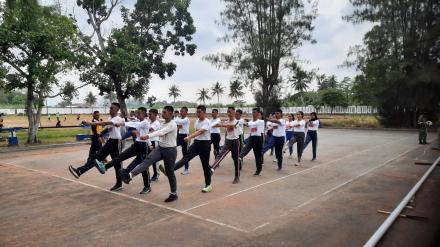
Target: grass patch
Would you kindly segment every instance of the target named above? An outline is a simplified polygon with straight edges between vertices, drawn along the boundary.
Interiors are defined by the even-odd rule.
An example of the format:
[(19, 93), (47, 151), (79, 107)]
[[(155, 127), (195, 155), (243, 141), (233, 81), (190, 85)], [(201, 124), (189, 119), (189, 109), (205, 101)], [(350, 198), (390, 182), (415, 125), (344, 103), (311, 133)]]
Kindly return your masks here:
[[(86, 130), (79, 128), (57, 128), (55, 129), (40, 129), (38, 133), (39, 140), (41, 141), (41, 144), (56, 144), (72, 142), (76, 142), (76, 134), (84, 134)], [(25, 145), (27, 140), (27, 130), (21, 130), (16, 133), (19, 141), (19, 146)], [(4, 147), (8, 145), (7, 142), (7, 137), (9, 136), (9, 132), (2, 132), (0, 134), (4, 139), (6, 141), (0, 142), (0, 147)]]

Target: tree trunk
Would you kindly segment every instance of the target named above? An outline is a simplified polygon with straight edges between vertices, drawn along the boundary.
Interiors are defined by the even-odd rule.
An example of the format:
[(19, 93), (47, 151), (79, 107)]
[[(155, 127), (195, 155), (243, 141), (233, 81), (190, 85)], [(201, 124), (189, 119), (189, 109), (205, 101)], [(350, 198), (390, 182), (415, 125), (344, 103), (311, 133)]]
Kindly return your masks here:
[(122, 93), (122, 91), (117, 89), (116, 91), (116, 95), (118, 100), (118, 102), (120, 105), (120, 111), (125, 113), (126, 114), (127, 114), (128, 110), (125, 100), (125, 98)]
[[(34, 94), (33, 95), (34, 90), (33, 86), (28, 86), (26, 105), (26, 112), (28, 119), (28, 134), (27, 143), (30, 144), (35, 144), (39, 143), (38, 136), (38, 130), (41, 112), (42, 104), (40, 101), (38, 104), (39, 106), (37, 112), (34, 112), (34, 105), (36, 104), (36, 100)], [(33, 85), (33, 83), (29, 83), (31, 84)]]

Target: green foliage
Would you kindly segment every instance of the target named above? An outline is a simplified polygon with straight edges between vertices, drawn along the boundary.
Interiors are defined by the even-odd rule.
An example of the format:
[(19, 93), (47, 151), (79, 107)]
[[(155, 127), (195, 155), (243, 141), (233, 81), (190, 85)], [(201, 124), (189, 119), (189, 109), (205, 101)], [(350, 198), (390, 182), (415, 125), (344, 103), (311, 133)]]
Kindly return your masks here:
[(231, 80), (229, 89), (230, 89), (229, 93), (229, 97), (234, 99), (237, 100), (243, 96), (244, 95), (243, 88), (243, 83), (237, 79), (237, 80), (232, 81)]
[(359, 101), (369, 102), (374, 101), (378, 108), (382, 123), (388, 126), (416, 126), (417, 114), (427, 113), (433, 121), (440, 110), (440, 45), (438, 37), (440, 37), (440, 3), (436, 1), (408, 0), (400, 1), (394, 0), (390, 1), (380, 0), (369, 1), (357, 0), (350, 0), (355, 9), (352, 15), (345, 17), (346, 20), (356, 23), (363, 22), (371, 22), (375, 25), (364, 37), (364, 45), (353, 47), (349, 54), (348, 66), (355, 66), (361, 72), (361, 76), (356, 79), (354, 84), (355, 98)]
[(320, 91), (321, 97), (321, 101), (323, 105), (332, 107), (332, 113), (335, 106), (340, 106), (347, 107), (348, 103), (343, 91), (342, 91), (338, 89), (325, 89), (327, 90), (322, 90)]
[(26, 95), (20, 91), (15, 90), (6, 93), (3, 89), (0, 89), (0, 105), (9, 105), (24, 106), (26, 102)]
[(91, 107), (95, 105), (97, 101), (97, 97), (91, 92), (89, 92), (86, 97), (85, 99), (85, 103)]
[[(37, 126), (45, 99), (50, 96), (53, 87), (61, 86), (56, 75), (69, 69), (78, 63), (80, 57), (80, 49), (78, 49), (77, 29), (73, 21), (68, 17), (60, 15), (54, 7), (39, 6), (37, 1), (25, 0), (8, 1), (8, 5), (1, 5), (0, 13), (2, 21), (0, 25), (0, 59), (1, 63), (0, 86), (9, 91), (16, 89), (26, 89), (26, 109), (29, 121), (28, 142), (33, 143), (38, 142), (37, 136), (38, 130)], [(56, 95), (64, 95), (62, 91)]]
[(113, 29), (107, 43), (102, 35), (101, 24), (108, 19), (114, 7), (119, 4), (120, 0), (112, 1), (108, 7), (105, 0), (100, 1), (78, 1), (79, 6), (86, 10), (92, 18), (88, 20), (98, 37), (98, 46), (90, 42), (91, 37), (84, 36), (84, 43), (88, 44), (89, 52), (97, 58), (90, 69), (82, 73), (82, 80), (91, 82), (100, 89), (101, 94), (108, 93), (115, 91), (122, 109), (126, 110), (125, 100), (131, 97), (138, 98), (148, 92), (149, 84), (152, 74), (158, 75), (161, 79), (172, 76), (176, 69), (176, 64), (163, 61), (166, 52), (172, 50), (176, 56), (193, 55), (197, 46), (191, 42), (192, 36), (196, 30), (191, 16), (188, 11), (190, 0), (170, 0), (160, 1), (150, 0), (138, 1), (133, 11), (121, 6), (122, 17), (124, 22), (123, 28)]

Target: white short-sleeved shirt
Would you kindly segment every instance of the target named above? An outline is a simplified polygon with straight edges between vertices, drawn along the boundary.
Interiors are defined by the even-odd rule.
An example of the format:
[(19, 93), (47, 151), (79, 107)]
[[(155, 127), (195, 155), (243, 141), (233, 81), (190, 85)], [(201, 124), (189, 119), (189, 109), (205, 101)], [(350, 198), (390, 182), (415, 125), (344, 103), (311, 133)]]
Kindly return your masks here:
[(305, 132), (305, 120), (299, 120), (301, 121), (295, 120), (293, 124), (294, 125), (299, 125), (297, 124), (301, 125), (298, 127), (294, 127), (294, 132)]
[(244, 127), (243, 129), (244, 125), (244, 121), (243, 119), (239, 119), (238, 122), (238, 123), (237, 127), (240, 135), (243, 135), (244, 133)]
[(204, 133), (194, 138), (196, 140), (211, 140), (210, 131), (211, 127), (210, 122), (207, 118), (202, 121), (198, 119), (197, 119), (194, 125), (195, 126), (195, 130), (197, 131), (201, 129), (205, 129)]
[(189, 131), (190, 121), (188, 117), (182, 118), (178, 117), (173, 120), (176, 122), (178, 129), (178, 133), (181, 134), (189, 134)]
[(315, 120), (313, 121), (308, 121), (308, 122), (307, 126), (308, 130), (312, 130), (317, 131), (319, 127), (319, 120)]
[[(122, 139), (121, 132), (121, 127), (111, 126), (108, 127), (109, 131), (109, 138), (112, 139), (117, 139), (121, 140)], [(126, 121), (122, 118), (118, 116), (114, 117), (109, 119), (113, 124), (125, 122)]]
[(220, 123), (222, 121), (218, 118), (214, 119), (211, 119), (210, 122), (211, 127), (210, 131), (210, 133), (218, 133), (219, 135), (220, 131), (220, 128), (216, 127), (212, 127), (213, 126)]
[(264, 133), (264, 127), (265, 125), (264, 120), (258, 120), (254, 121), (250, 121), (248, 122), (248, 126), (250, 130), (250, 136), (261, 136), (262, 133)]
[[(150, 128), (154, 130), (152, 131), (150, 132), (153, 132), (159, 130), (161, 128), (161, 124), (159, 120), (157, 119), (153, 122), (150, 121)], [(150, 139), (152, 140), (150, 141), (159, 141), (159, 137), (154, 137)]]
[(235, 120), (225, 122), (228, 125), (233, 125), (236, 127), (231, 127), (226, 129), (227, 133), (226, 135), (226, 139), (230, 140), (234, 140), (239, 138), (238, 121), (239, 120), (233, 119)]
[(294, 130), (294, 129), (289, 127), (293, 126), (293, 124), (294, 120), (291, 121), (287, 121), (286, 126), (286, 131), (288, 131), (293, 132)]
[(277, 120), (281, 123), (272, 123), (273, 133), (272, 131), (273, 136), (278, 137), (284, 137), (286, 134), (285, 124), (285, 120), (283, 119), (279, 119)]
[(149, 133), (150, 125), (149, 121), (145, 120), (141, 121), (133, 122), (127, 122), (126, 121), (125, 126), (135, 128), (139, 132), (139, 136), (136, 137), (136, 142), (149, 142), (146, 140), (141, 140), (140, 137), (143, 136), (147, 135)]

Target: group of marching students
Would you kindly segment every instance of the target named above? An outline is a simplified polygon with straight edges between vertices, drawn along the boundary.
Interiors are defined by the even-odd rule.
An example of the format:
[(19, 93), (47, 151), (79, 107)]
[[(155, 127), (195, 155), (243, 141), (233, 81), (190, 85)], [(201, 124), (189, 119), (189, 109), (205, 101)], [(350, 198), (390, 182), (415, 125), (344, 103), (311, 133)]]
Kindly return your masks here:
[[(259, 108), (253, 108), (252, 113), (252, 119), (242, 119), (242, 111), (233, 107), (228, 107), (226, 120), (220, 120), (217, 109), (212, 110), (211, 119), (207, 119), (206, 106), (198, 105), (196, 112), (197, 119), (194, 124), (194, 132), (190, 134), (190, 121), (187, 107), (182, 107), (180, 111), (174, 111), (173, 106), (165, 106), (161, 113), (161, 120), (157, 110), (140, 107), (129, 117), (121, 117), (118, 113), (121, 106), (117, 103), (112, 103), (110, 109), (110, 116), (108, 121), (102, 121), (98, 111), (94, 111), (92, 121), (82, 121), (82, 125), (91, 126), (91, 144), (87, 161), (84, 165), (76, 168), (71, 165), (67, 168), (76, 179), (95, 166), (101, 174), (105, 174), (108, 169), (114, 167), (116, 175), (116, 184), (109, 190), (116, 191), (122, 190), (122, 183), (129, 184), (132, 179), (142, 173), (144, 187), (140, 194), (145, 194), (151, 192), (150, 182), (158, 180), (159, 176), (158, 168), (168, 179), (171, 192), (164, 202), (171, 202), (178, 199), (175, 171), (183, 167), (182, 175), (189, 175), (189, 162), (198, 155), (203, 169), (205, 184), (201, 192), (207, 193), (212, 191), (211, 177), (229, 152), (234, 162), (234, 184), (240, 183), (240, 173), (243, 163), (243, 158), (252, 150), (254, 154), (256, 169), (254, 176), (261, 175), (264, 159), (264, 154), (269, 150), (275, 151), (276, 161), (278, 165), (278, 170), (282, 170), (283, 160), (283, 153), (289, 150), (289, 159), (293, 155), (293, 145), (297, 143), (297, 159), (296, 166), (300, 165), (303, 151), (311, 140), (313, 147), (313, 156), (312, 161), (316, 159), (317, 137), (317, 132), (319, 125), (317, 114), (313, 112), (310, 119), (306, 121), (303, 112), (289, 115), (289, 121), (284, 121), (281, 109), (277, 110), (264, 120), (263, 115)], [(133, 138), (133, 144), (121, 152), (124, 138)], [(225, 143), (220, 147), (221, 135), (221, 128), (225, 129)], [(182, 158), (176, 162), (178, 145), (182, 147)], [(121, 165), (123, 161), (135, 157), (131, 163), (124, 169)], [(210, 165), (211, 146), (216, 160)], [(245, 140), (244, 129), (249, 128), (249, 135)], [(153, 166), (153, 176), (150, 176), (149, 167)], [(111, 155), (111, 161), (106, 162), (107, 155)], [(102, 139), (105, 135), (109, 136), (106, 142)], [(163, 165), (156, 165), (159, 161), (163, 161)]]

